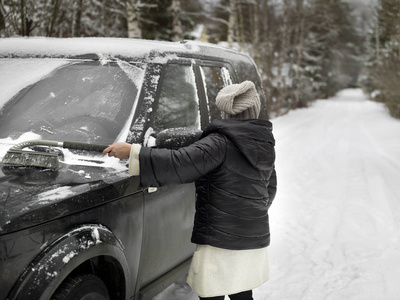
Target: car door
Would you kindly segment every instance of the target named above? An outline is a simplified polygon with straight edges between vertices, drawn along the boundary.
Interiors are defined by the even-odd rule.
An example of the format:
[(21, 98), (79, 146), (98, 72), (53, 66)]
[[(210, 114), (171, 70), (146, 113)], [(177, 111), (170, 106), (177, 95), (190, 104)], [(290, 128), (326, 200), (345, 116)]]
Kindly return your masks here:
[(198, 82), (199, 82), (201, 86), (198, 90), (204, 90), (204, 96), (206, 104), (205, 104), (207, 112), (208, 118), (208, 123), (215, 119), (221, 119), (221, 115), (220, 111), (216, 105), (216, 97), (219, 91), (224, 87), (231, 84), (236, 82), (235, 75), (230, 64), (224, 62), (208, 61), (201, 61), (196, 67), (200, 71), (198, 71), (201, 78)]
[[(169, 271), (191, 257), (195, 246), (190, 242), (193, 225), (195, 200), (195, 190), (194, 183), (186, 184), (154, 188), (147, 188), (144, 192), (144, 222), (142, 252), (138, 288), (142, 287)], [(180, 130), (199, 131), (201, 127), (201, 119), (199, 109), (199, 99), (196, 86), (195, 73), (191, 64), (169, 63), (163, 69), (161, 74), (154, 104), (152, 109), (150, 125), (147, 130), (144, 145), (152, 146), (151, 139), (161, 132), (167, 130)]]

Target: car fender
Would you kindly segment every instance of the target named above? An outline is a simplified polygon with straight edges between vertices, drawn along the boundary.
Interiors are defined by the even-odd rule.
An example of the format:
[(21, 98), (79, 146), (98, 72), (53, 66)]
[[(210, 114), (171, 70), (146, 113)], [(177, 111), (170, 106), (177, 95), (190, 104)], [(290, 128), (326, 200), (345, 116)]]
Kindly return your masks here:
[(70, 273), (85, 261), (98, 256), (110, 256), (117, 260), (122, 267), (125, 279), (125, 286), (128, 286), (129, 274), (128, 264), (123, 251), (124, 248), (120, 240), (106, 227), (98, 224), (87, 224), (79, 227), (60, 237), (40, 253), (29, 266), (21, 276), (13, 288), (7, 299), (29, 300), (27, 299), (48, 300), (57, 288)]

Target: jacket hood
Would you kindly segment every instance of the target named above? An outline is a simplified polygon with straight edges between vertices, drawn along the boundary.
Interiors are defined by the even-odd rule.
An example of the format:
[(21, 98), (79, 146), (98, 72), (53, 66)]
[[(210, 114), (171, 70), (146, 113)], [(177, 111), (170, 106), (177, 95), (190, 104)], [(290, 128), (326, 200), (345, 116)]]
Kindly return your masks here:
[(270, 121), (258, 119), (226, 119), (222, 120), (215, 120), (204, 130), (202, 137), (206, 136), (212, 133), (218, 133), (222, 134), (228, 138), (241, 152), (252, 165), (257, 168), (263, 170), (269, 169), (273, 167), (275, 159), (275, 152), (274, 148), (275, 144), (275, 140), (272, 133), (272, 124)]

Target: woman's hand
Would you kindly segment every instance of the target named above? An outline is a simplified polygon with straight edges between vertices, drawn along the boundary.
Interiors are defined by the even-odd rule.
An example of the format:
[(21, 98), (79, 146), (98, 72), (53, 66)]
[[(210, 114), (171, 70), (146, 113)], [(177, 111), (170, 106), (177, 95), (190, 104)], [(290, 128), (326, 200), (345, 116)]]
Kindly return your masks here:
[(129, 157), (130, 155), (131, 148), (131, 144), (122, 142), (118, 142), (120, 143), (115, 143), (106, 148), (103, 152), (103, 156), (104, 155), (108, 154), (109, 157), (116, 157), (120, 159), (124, 159)]

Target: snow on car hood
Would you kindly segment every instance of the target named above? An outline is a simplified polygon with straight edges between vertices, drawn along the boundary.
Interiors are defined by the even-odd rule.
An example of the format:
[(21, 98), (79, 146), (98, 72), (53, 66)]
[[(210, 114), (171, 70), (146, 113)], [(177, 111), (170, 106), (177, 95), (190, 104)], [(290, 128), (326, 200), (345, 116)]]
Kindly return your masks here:
[(131, 179), (125, 166), (126, 171), (119, 171), (114, 168), (109, 168), (90, 161), (86, 161), (79, 165), (73, 165), (63, 164), (59, 170), (20, 168), (9, 169), (0, 164), (0, 235), (15, 231), (70, 214), (90, 208), (121, 197), (125, 196), (126, 181), (138, 183), (138, 177)]
[[(71, 206), (78, 210), (94, 204), (87, 194), (94, 193), (96, 201), (108, 201), (105, 195), (110, 192), (123, 193), (123, 190), (108, 187), (129, 178), (127, 163), (113, 157), (103, 156), (99, 154), (90, 155), (86, 153), (72, 152), (67, 149), (58, 149), (63, 153), (60, 157), (60, 169), (55, 171), (46, 169), (18, 168), (8, 168), (0, 163), (0, 234), (20, 229), (26, 226), (31, 226), (36, 222), (41, 222), (53, 214), (54, 216), (69, 213), (71, 208), (69, 203), (75, 201), (79, 204)], [(0, 161), (1, 161), (9, 148), (23, 141), (41, 139), (40, 135), (30, 132), (21, 135), (16, 141), (10, 138), (0, 139)], [(96, 193), (97, 189), (106, 189), (106, 192)], [(112, 196), (111, 198), (121, 196)]]

